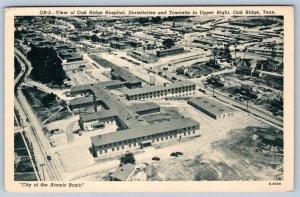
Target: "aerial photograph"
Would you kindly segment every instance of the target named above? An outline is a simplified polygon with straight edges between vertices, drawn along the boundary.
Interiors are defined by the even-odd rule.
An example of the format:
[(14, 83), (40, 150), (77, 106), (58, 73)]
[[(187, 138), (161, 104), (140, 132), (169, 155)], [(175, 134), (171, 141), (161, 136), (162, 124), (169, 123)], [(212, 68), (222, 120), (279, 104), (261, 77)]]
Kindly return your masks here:
[(283, 16), (224, 16), (220, 15), (204, 16), (66, 16), (37, 16), (14, 16), (14, 181), (218, 181), (282, 181), (284, 172), (284, 145), (283, 141), (284, 93), (283, 89), (284, 81), (284, 41)]

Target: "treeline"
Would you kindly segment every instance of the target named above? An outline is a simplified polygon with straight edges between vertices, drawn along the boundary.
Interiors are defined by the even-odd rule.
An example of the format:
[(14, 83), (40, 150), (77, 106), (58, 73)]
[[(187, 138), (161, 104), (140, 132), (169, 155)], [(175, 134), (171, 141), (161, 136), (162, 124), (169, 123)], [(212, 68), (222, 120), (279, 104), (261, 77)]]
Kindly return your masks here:
[(67, 77), (65, 71), (63, 70), (62, 63), (58, 56), (57, 55), (56, 51), (52, 48), (46, 48), (32, 47), (31, 51), (28, 54), (28, 58), (30, 61), (32, 65), (31, 78), (36, 81), (46, 84), (50, 83), (54, 85), (62, 85), (64, 81)]
[(172, 21), (172, 22), (179, 21), (189, 18), (189, 16), (172, 16), (164, 17), (157, 16), (153, 17), (140, 17), (135, 20), (140, 23), (142, 25), (144, 25), (146, 23), (153, 22), (151, 23), (159, 24), (163, 22)]

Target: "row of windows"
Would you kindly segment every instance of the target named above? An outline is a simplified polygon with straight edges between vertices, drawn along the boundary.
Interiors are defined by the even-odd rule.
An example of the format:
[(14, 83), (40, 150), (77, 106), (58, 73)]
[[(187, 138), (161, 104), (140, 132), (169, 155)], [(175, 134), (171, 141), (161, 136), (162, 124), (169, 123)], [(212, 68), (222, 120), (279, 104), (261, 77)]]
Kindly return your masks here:
[(184, 51), (184, 49), (176, 49), (172, 50), (162, 51), (157, 51), (157, 55), (160, 56), (162, 56), (172, 54), (180, 53)]
[(139, 94), (133, 95), (133, 97), (142, 96), (160, 94), (164, 95), (162, 94), (169, 92), (175, 93), (176, 92), (177, 92), (181, 93), (187, 91), (191, 91), (195, 89), (195, 87), (191, 88), (193, 87), (184, 87), (180, 88), (176, 88), (165, 90), (150, 92)]
[(141, 114), (147, 114), (152, 112), (152, 113), (161, 111), (160, 110), (160, 108), (156, 108), (154, 109), (144, 110), (140, 111), (136, 111), (136, 113)]
[(212, 117), (216, 118), (216, 115), (212, 113), (211, 112), (204, 109), (198, 106), (193, 105), (194, 107), (208, 115)]
[[(135, 97), (148, 96), (149, 94), (149, 93), (143, 93), (145, 94), (140, 94), (134, 95), (131, 97)], [(172, 92), (172, 94), (179, 93), (183, 93), (193, 91), (191, 90), (182, 90), (184, 91), (180, 91)], [(151, 93), (150, 92), (150, 97), (151, 95), (155, 96), (154, 97), (158, 95), (159, 97), (159, 95), (163, 96), (164, 94), (164, 93), (162, 93), (154, 94), (154, 95)], [(167, 95), (167, 93), (165, 93), (165, 95), (166, 97)]]
[[(158, 98), (161, 96), (149, 96), (151, 97), (146, 96), (148, 97), (144, 97), (134, 98), (130, 97), (129, 99), (136, 100), (140, 99), (139, 100), (143, 99), (154, 98), (158, 97)], [(187, 94), (179, 95), (178, 96), (178, 97), (187, 96), (194, 94), (196, 93), (185, 93)], [(171, 97), (176, 97), (174, 95)], [(166, 94), (165, 96), (167, 96)]]
[[(138, 97), (137, 95), (129, 97), (131, 99), (135, 99), (135, 100), (139, 99), (154, 98), (158, 97), (159, 98), (161, 96), (167, 96), (167, 94), (163, 95), (159, 95), (155, 96), (157, 95), (151, 96), (143, 96), (143, 97), (139, 95)], [(182, 96), (186, 96), (194, 94), (195, 93), (185, 93), (187, 94), (183, 94)], [(181, 95), (179, 95), (177, 96), (181, 97)], [(172, 93), (173, 96), (175, 93)]]
[(65, 63), (64, 65), (63, 63), (63, 68), (77, 68), (81, 66), (85, 66), (85, 64), (83, 63)]
[[(177, 136), (177, 134), (173, 135), (167, 136), (166, 137), (162, 137), (154, 139), (152, 139), (153, 144), (155, 142), (157, 142), (162, 141), (170, 139), (175, 139)], [(116, 147), (112, 148), (113, 153), (115, 151), (126, 149), (125, 148), (124, 144), (123, 146), (118, 147), (114, 148)], [(188, 132), (184, 132), (183, 135), (185, 136), (193, 134), (195, 134), (195, 131), (190, 131)], [(132, 143), (134, 144), (129, 144), (128, 146), (129, 148), (134, 147), (135, 147), (139, 144), (137, 143)], [(100, 150), (99, 152), (100, 154), (105, 153), (109, 152), (108, 151), (108, 149), (104, 149), (106, 150)]]
[[(121, 147), (112, 148), (112, 151), (116, 151), (121, 150), (125, 148), (125, 146), (119, 146)], [(135, 147), (139, 144), (135, 143), (133, 144), (129, 144), (129, 148), (134, 147)], [(106, 153), (108, 152), (108, 149), (104, 150), (101, 150), (99, 151), (101, 155), (103, 152)]]

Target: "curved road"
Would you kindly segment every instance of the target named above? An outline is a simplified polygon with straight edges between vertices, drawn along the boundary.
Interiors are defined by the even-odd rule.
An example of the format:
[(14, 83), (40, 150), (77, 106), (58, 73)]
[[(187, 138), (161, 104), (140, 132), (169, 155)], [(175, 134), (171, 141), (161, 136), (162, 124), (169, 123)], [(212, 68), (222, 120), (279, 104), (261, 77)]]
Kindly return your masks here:
[(40, 174), (43, 174), (40, 179), (47, 181), (58, 181), (63, 180), (58, 169), (56, 161), (49, 150), (49, 144), (48, 140), (45, 136), (37, 118), (33, 112), (22, 91), (21, 92), (22, 83), (26, 81), (28, 76), (31, 71), (31, 64), (26, 58), (19, 50), (15, 48), (15, 55), (20, 63), (22, 69), (20, 73), (17, 77), (15, 81), (15, 99), (16, 107), (20, 113), (20, 115), (23, 119), (25, 124), (27, 124), (27, 129), (29, 137), (32, 143), (37, 162), (37, 167), (39, 168)]

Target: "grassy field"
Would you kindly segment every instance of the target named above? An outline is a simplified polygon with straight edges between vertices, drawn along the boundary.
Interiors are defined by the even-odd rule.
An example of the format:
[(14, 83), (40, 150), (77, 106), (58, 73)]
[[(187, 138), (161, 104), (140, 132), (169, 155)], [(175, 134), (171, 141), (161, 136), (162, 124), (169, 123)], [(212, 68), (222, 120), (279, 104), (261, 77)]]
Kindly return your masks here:
[(61, 110), (49, 119), (48, 119), (47, 123), (49, 123), (64, 119), (70, 118), (72, 115), (68, 109), (67, 107), (63, 107)]
[(15, 157), (14, 166), (14, 180), (17, 181), (37, 181), (37, 178), (34, 172), (34, 170), (32, 164), (30, 160), (29, 155), (25, 146), (25, 144), (22, 137), (20, 133), (16, 133), (14, 136), (14, 153)]
[(108, 61), (102, 58), (97, 55), (90, 55), (88, 56), (100, 65), (106, 68), (111, 68), (115, 66), (116, 65), (114, 65)]
[[(49, 94), (36, 89), (29, 87), (27, 87), (23, 89), (24, 94), (31, 107), (38, 118), (41, 122), (43, 122), (49, 118), (51, 119), (46, 122), (50, 123), (49, 122), (69, 117), (73, 115), (67, 110), (66, 106), (63, 110), (60, 109), (63, 107), (55, 98), (53, 101), (49, 101), (49, 103), (43, 103), (42, 100)], [(56, 114), (52, 117), (50, 117), (54, 114)], [(59, 112), (57, 110), (62, 110)]]

